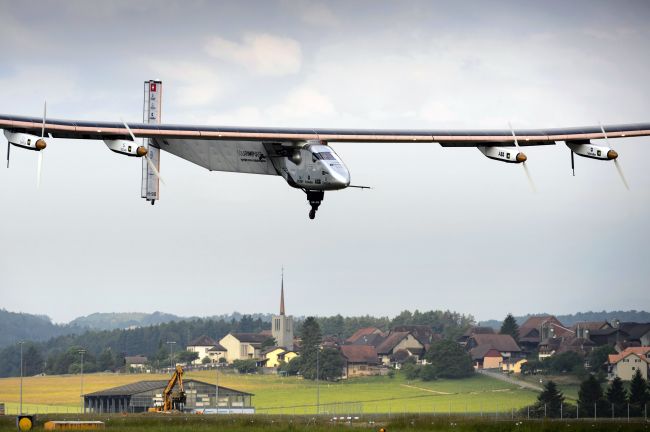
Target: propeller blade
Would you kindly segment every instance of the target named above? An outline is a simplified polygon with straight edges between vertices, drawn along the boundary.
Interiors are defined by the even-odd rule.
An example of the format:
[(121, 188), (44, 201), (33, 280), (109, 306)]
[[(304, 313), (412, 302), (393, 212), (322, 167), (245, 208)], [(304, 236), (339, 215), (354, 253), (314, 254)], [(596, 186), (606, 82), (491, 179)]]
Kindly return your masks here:
[(627, 190), (630, 190), (629, 186), (626, 180), (621, 167), (619, 163), (618, 164), (618, 159), (614, 159), (614, 163), (616, 168), (623, 183)]
[(570, 150), (571, 156), (571, 165), (574, 178), (575, 176), (575, 169), (574, 158), (574, 154), (573, 150)]
[(134, 142), (136, 141), (136, 138), (132, 131), (126, 122), (122, 119), (121, 119), (123, 124), (129, 133), (131, 137)]
[(605, 131), (603, 126), (600, 121), (599, 124), (599, 125), (602, 132), (603, 133), (606, 145), (611, 148), (609, 145), (607, 133)]
[(165, 185), (165, 183), (160, 174), (151, 160), (147, 154), (145, 157), (147, 160), (148, 164), (150, 168), (154, 174), (163, 185)]
[(44, 138), (45, 134), (45, 126), (47, 110), (47, 104), (45, 99), (44, 104), (43, 118), (42, 125), (42, 129), (41, 138)]
[[(525, 160), (522, 164), (523, 168), (529, 184), (534, 194), (537, 192), (536, 187), (531, 176), (526, 163)], [(512, 126), (510, 122), (508, 122), (509, 130), (510, 128), (514, 141), (515, 146), (516, 148), (519, 153), (520, 149), (516, 135)]]
[[(164, 186), (166, 184), (165, 183), (160, 174), (153, 163), (148, 154), (145, 157), (151, 170), (158, 179)], [(136, 138), (132, 131), (126, 122), (122, 119), (121, 120), (125, 127), (129, 133), (131, 137), (134, 142), (136, 141)]]
[[(629, 186), (624, 175), (621, 167), (618, 161), (617, 157), (615, 160), (614, 158), (614, 163), (620, 177), (624, 185), (627, 190), (630, 190)], [(609, 145), (607, 133), (605, 132), (604, 128), (600, 122), (599, 121), (599, 125), (602, 132), (604, 136), (607, 147), (611, 149), (614, 149)]]
[(514, 139), (514, 142), (515, 146), (519, 152), (519, 148), (518, 141), (515, 134), (514, 130), (510, 122), (508, 122), (508, 125), (511, 131), (512, 135)]
[(10, 144), (8, 140), (7, 143), (7, 168), (9, 168), (10, 156), (11, 142)]
[(537, 190), (536, 187), (528, 169), (527, 166), (526, 162), (523, 162), (522, 165), (524, 170), (530, 186), (534, 194), (535, 192), (536, 194)]
[(43, 151), (39, 151), (38, 154), (37, 174), (37, 188), (40, 188), (41, 178), (42, 174), (43, 156)]

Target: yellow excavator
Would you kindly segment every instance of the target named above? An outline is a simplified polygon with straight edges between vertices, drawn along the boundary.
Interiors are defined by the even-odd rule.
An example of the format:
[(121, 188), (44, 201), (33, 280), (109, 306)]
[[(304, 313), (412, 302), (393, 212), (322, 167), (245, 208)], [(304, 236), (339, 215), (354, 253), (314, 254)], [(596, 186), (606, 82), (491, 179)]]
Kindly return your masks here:
[[(177, 365), (175, 370), (171, 378), (168, 382), (163, 392), (163, 402), (161, 406), (152, 407), (147, 410), (150, 412), (169, 412), (173, 410), (182, 410), (183, 407), (186, 401), (186, 394), (184, 390), (182, 377), (183, 373), (183, 369), (181, 366)], [(177, 383), (178, 385), (178, 391), (172, 391)]]

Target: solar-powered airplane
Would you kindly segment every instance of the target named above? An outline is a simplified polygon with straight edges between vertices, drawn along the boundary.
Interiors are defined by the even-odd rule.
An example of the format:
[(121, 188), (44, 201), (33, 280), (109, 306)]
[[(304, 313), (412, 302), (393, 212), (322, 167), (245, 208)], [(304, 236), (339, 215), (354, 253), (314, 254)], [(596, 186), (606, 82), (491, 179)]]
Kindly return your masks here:
[[(574, 154), (591, 159), (614, 162), (624, 184), (628, 187), (617, 160), (618, 154), (609, 143), (609, 139), (650, 135), (650, 123), (545, 129), (459, 130), (397, 130), (278, 128), (178, 125), (160, 124), (162, 82), (155, 80), (145, 82), (144, 92), (145, 96), (144, 123), (137, 123), (48, 119), (45, 110), (42, 118), (0, 114), (0, 126), (8, 140), (7, 155), (7, 167), (9, 162), (11, 146), (40, 152), (37, 174), (39, 183), (42, 163), (42, 152), (47, 146), (45, 137), (102, 140), (110, 150), (123, 155), (143, 158), (142, 197), (154, 204), (159, 197), (160, 165), (160, 149), (210, 170), (282, 176), (291, 187), (303, 190), (311, 207), (309, 217), (313, 220), (326, 192), (357, 186), (350, 185), (350, 172), (330, 144), (340, 142), (437, 143), (444, 147), (475, 147), (488, 158), (505, 163), (521, 164), (534, 188), (526, 167), (527, 156), (519, 148), (525, 146), (552, 145), (563, 140), (571, 152), (571, 164), (574, 169)], [(604, 140), (604, 145), (593, 144), (591, 140)]]

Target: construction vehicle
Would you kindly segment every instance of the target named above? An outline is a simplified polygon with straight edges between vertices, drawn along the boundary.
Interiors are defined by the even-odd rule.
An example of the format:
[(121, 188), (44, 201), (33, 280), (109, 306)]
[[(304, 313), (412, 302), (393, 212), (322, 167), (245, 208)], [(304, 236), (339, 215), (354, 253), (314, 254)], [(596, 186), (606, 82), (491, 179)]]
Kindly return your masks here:
[[(183, 382), (182, 378), (183, 374), (183, 370), (182, 366), (177, 365), (173, 374), (162, 394), (162, 404), (148, 409), (149, 412), (170, 412), (174, 410), (182, 411), (186, 401), (186, 394), (184, 390)], [(178, 391), (173, 391), (177, 383), (178, 385)]]

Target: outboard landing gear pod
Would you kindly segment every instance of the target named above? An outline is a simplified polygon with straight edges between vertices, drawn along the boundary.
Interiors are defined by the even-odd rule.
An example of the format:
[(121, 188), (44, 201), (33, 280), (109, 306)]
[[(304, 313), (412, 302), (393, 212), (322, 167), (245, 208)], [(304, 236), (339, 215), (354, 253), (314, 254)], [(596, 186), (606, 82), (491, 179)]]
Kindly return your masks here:
[(324, 191), (320, 191), (306, 190), (307, 198), (311, 207), (309, 214), (309, 219), (314, 219), (319, 206), (324, 198)]

